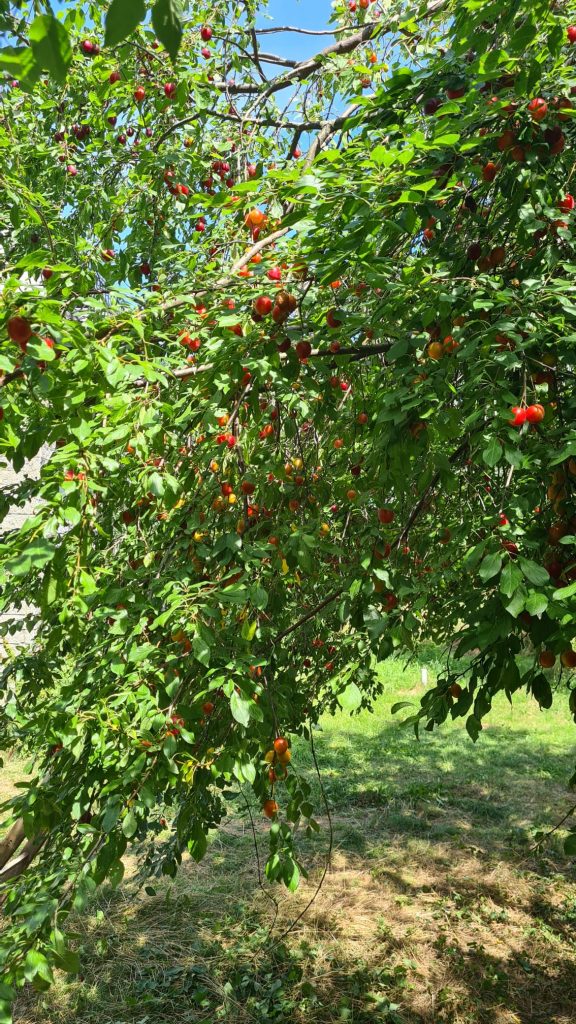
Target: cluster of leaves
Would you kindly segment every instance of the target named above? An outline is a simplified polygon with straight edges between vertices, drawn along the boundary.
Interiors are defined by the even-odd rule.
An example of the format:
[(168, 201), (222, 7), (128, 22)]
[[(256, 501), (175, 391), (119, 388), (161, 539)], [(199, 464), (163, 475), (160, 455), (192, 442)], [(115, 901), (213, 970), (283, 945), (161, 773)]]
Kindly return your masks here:
[[(0, 71), (16, 77), (22, 90), (31, 91), (43, 73), (47, 72), (58, 82), (65, 82), (73, 60), (74, 29), (78, 22), (75, 8), (59, 17), (55, 15), (49, 2), (35, 6), (45, 7), (45, 13), (37, 13), (30, 25), (28, 6), (20, 2), (12, 3), (8, 0), (4, 0), (0, 5), (0, 29), (12, 42), (0, 49)], [(147, 0), (111, 0), (106, 12), (104, 42), (106, 46), (114, 46), (126, 40), (147, 16)], [(184, 28), (181, 6), (178, 0), (155, 0), (151, 7), (150, 21), (156, 35), (172, 58), (176, 59), (183, 37)], [(88, 4), (81, 18), (82, 24), (91, 24), (98, 5)], [(94, 43), (95, 48), (88, 53), (98, 56), (100, 46)]]
[[(281, 56), (260, 54), (252, 6), (194, 4), (177, 61), (155, 20), (121, 43), (132, 25), (90, 7), (89, 36), (77, 10), (62, 19), (73, 40), (67, 81), (3, 86), (0, 147), (11, 156), (2, 177), (3, 324), (0, 340), (0, 451), (17, 471), (41, 450), (46, 456), (38, 479), (23, 478), (3, 495), (1, 513), (34, 502), (25, 524), (5, 534), (0, 560), (1, 609), (8, 639), (25, 607), (34, 645), (4, 663), (0, 748), (19, 747), (33, 754), (32, 777), (8, 808), (8, 826), (27, 843), (14, 861), (7, 840), (0, 844), (0, 885), (8, 926), (1, 951), (8, 983), (49, 984), (52, 968), (75, 969), (76, 961), (56, 926), (103, 882), (120, 883), (127, 844), (147, 840), (146, 870), (173, 875), (187, 849), (198, 860), (231, 801), (249, 794), (273, 818), (268, 876), (295, 887), (299, 877), (295, 831), (318, 827), (296, 765), (275, 761), (273, 738), (307, 731), (324, 711), (369, 706), (379, 689), (374, 665), (397, 649), (411, 653), (423, 638), (446, 648), (446, 671), (409, 721), (430, 728), (461, 715), (475, 740), (495, 693), (528, 688), (543, 708), (551, 705), (553, 682), (576, 709), (569, 683), (576, 631), (574, 365), (574, 224), (569, 188), (576, 84), (568, 26), (576, 4), (448, 2), (414, 11), (337, 8), (338, 44), (269, 78)], [(512, 426), (511, 407), (543, 410)], [(85, 47), (107, 33), (115, 48)], [(549, 667), (562, 657), (558, 683)]]

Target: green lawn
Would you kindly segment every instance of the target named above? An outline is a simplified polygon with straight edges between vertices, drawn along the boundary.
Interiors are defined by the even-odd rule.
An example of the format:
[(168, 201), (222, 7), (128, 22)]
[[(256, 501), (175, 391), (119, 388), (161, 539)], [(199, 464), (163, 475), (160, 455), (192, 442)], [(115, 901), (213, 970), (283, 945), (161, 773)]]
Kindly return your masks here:
[[(535, 703), (520, 695), (512, 706), (500, 699), (478, 743), (473, 745), (459, 722), (418, 740), (390, 717), (390, 706), (399, 699), (418, 699), (421, 689), (419, 667), (405, 671), (397, 661), (382, 668), (386, 687), (375, 713), (326, 720), (313, 736), (323, 784), (332, 813), (334, 832), (331, 868), (308, 913), (285, 934), (315, 892), (330, 837), (326, 813), (318, 813), (324, 828), (314, 844), (303, 847), (311, 875), (297, 894), (259, 888), (253, 835), (247, 818), (234, 817), (212, 843), (208, 857), (199, 867), (187, 862), (177, 881), (156, 886), (156, 896), (138, 894), (130, 879), (120, 890), (103, 892), (91, 915), (75, 922), (83, 966), (81, 979), (61, 979), (49, 994), (23, 997), (17, 1009), (16, 1024), (128, 1024), (271, 1024), (282, 1021), (319, 1024), (383, 1022), (473, 1024), (574, 1024), (576, 1001), (576, 871), (562, 855), (562, 831), (533, 853), (536, 834), (552, 826), (575, 801), (566, 786), (576, 760), (576, 730), (564, 704), (542, 713)], [(321, 807), (319, 786), (309, 746), (297, 743), (292, 764), (312, 781)], [(257, 822), (261, 861), (265, 855), (267, 822)]]

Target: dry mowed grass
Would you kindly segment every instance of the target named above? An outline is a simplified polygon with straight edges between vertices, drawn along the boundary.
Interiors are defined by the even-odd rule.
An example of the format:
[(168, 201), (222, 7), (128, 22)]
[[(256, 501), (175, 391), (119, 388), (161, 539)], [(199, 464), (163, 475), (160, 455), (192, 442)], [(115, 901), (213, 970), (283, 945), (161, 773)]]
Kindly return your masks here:
[[(574, 799), (565, 786), (575, 764), (575, 728), (559, 695), (552, 710), (543, 714), (526, 698), (497, 703), (488, 727), (474, 746), (458, 723), (417, 741), (389, 716), (394, 701), (419, 697), (418, 670), (404, 672), (395, 664), (384, 667), (386, 687), (375, 714), (326, 721), (314, 740), (334, 827), (332, 860), (322, 888), (303, 918), (296, 920), (315, 892), (324, 865), (329, 831), (326, 815), (318, 815), (324, 829), (313, 843), (304, 843), (301, 857), (311, 872), (296, 894), (260, 887), (250, 821), (235, 815), (212, 843), (202, 865), (186, 862), (177, 880), (154, 883), (154, 895), (137, 888), (137, 859), (132, 859), (122, 888), (102, 893), (91, 914), (73, 922), (84, 972), (79, 979), (60, 978), (54, 989), (40, 996), (25, 993), (16, 1009), (15, 1024), (268, 1024), (288, 1020), (301, 1024), (392, 1022), (398, 1024), (573, 1024), (576, 1019), (576, 870), (562, 854), (562, 831), (534, 851), (535, 840), (567, 811)], [(310, 779), (320, 797), (310, 750), (302, 743), (295, 748), (294, 765)], [(261, 859), (265, 856), (267, 823), (256, 827)]]

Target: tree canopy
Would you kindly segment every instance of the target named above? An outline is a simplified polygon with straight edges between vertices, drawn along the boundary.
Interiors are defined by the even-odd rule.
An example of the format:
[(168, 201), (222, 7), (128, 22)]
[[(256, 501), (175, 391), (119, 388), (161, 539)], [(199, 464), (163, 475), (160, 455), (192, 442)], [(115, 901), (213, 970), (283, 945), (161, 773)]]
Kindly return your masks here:
[[(173, 875), (186, 851), (199, 860), (230, 802), (250, 791), (271, 823), (267, 878), (298, 886), (297, 830), (317, 829), (309, 788), (290, 759), (290, 735), (306, 735), (324, 711), (368, 706), (379, 691), (377, 662), (429, 640), (444, 651), (444, 671), (406, 719), (418, 731), (461, 716), (475, 741), (496, 692), (527, 689), (544, 709), (559, 695), (576, 715), (572, 670), (575, 666), (576, 319), (573, 174), (576, 2), (441, 0), (411, 4), (359, 0), (333, 5), (332, 34), (301, 62), (273, 52), (275, 32), (258, 2), (69, 4), (55, 16), (47, 5), (3, 2), (0, 105), (1, 187), (0, 452), (17, 471), (43, 448), (47, 454), (38, 480), (23, 478), (1, 496), (2, 516), (32, 500), (35, 507), (22, 527), (5, 533), (0, 553), (0, 588), (7, 656), (2, 667), (0, 749), (19, 748), (31, 755), (31, 777), (3, 810), (7, 836), (0, 844), (4, 1021), (16, 986), (50, 984), (53, 968), (75, 971), (79, 961), (64, 937), (63, 921), (104, 882), (119, 884), (127, 846), (145, 840), (144, 872)], [(19, 608), (27, 607), (32, 644), (20, 652), (9, 647)]]

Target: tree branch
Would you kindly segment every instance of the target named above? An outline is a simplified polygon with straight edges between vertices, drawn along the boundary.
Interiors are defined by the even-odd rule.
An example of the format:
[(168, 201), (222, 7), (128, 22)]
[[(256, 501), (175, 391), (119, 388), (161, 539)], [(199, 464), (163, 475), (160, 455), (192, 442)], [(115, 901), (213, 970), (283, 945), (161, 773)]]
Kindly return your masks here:
[(326, 57), (343, 55), (350, 52), (369, 39), (373, 33), (373, 24), (370, 23), (354, 34), (325, 48), (314, 56), (298, 64), (287, 73), (272, 80), (261, 93), (259, 86), (250, 84), (241, 85), (222, 83), (213, 83), (216, 89), (232, 94), (260, 94), (259, 99), (264, 100), (275, 92), (284, 88), (292, 82), (304, 79), (317, 69)]
[[(280, 26), (278, 27), (271, 27), (255, 30), (257, 35), (289, 32), (314, 36), (334, 36), (349, 30), (346, 27), (327, 30), (310, 30), (298, 27), (290, 26)], [(371, 22), (369, 27), (376, 27), (377, 22)]]
[(21, 853), (13, 860), (8, 863), (0, 872), (0, 885), (12, 879), (20, 876), (27, 869), (38, 853), (48, 837), (48, 833), (45, 833), (33, 840), (29, 840), (24, 847)]
[[(396, 542), (397, 547), (406, 540), (411, 529), (417, 519), (425, 506), (431, 493), (437, 485), (441, 476), (441, 471), (437, 470), (433, 476), (429, 484), (426, 488), (422, 496), (416, 504), (409, 517)], [(460, 456), (469, 447), (470, 441), (468, 436), (451, 455), (449, 461), (451, 463), (455, 462)]]
[(14, 824), (8, 833), (0, 843), (0, 869), (5, 866), (25, 839), (24, 824), (22, 819), (18, 819)]
[(343, 588), (331, 594), (295, 623), (279, 634), (272, 640), (273, 646), (294, 632), (311, 619), (315, 617), (317, 613), (341, 596), (343, 592)]

